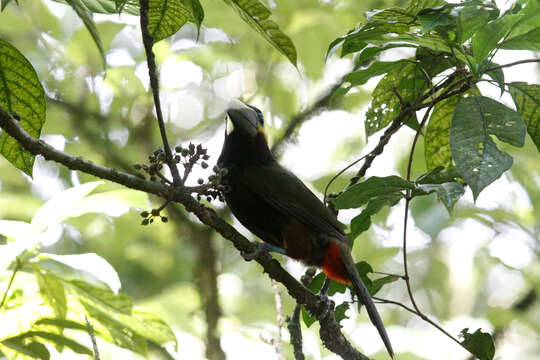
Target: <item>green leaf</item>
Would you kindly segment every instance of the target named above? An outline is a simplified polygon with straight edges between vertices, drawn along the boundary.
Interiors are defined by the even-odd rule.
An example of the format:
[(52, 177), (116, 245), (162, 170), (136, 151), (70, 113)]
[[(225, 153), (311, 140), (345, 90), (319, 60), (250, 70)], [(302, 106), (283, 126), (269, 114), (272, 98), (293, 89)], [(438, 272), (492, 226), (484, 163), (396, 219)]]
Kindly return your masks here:
[(103, 45), (95, 24), (93, 20), (92, 15), (84, 5), (82, 0), (65, 0), (73, 9), (77, 14), (82, 21), (89, 32), (101, 56), (103, 67), (106, 68), (107, 66), (105, 52)]
[(479, 0), (474, 0), (470, 1), (463, 2), (458, 15), (457, 19), (458, 27), (458, 42), (463, 43), (473, 36), (478, 31), (486, 25), (491, 20), (496, 19), (499, 15), (499, 10), (494, 2), (483, 1)]
[(191, 21), (194, 22), (197, 27), (197, 37), (199, 37), (200, 31), (200, 27), (204, 19), (204, 10), (202, 6), (199, 1), (200, 0), (182, 0), (182, 2), (184, 6), (190, 13), (192, 18)]
[[(23, 129), (35, 138), (39, 138), (42, 127), (46, 119), (46, 108), (44, 92), (43, 88), (34, 69), (28, 60), (14, 47), (9, 43), (0, 38), (0, 105), (7, 111), (17, 116)], [(0, 135), (0, 153), (17, 168), (31, 176), (34, 162), (34, 156), (28, 152), (14, 139), (3, 131)]]
[(34, 234), (40, 233), (48, 227), (59, 223), (72, 216), (78, 216), (82, 214), (78, 212), (78, 206), (80, 201), (98, 186), (104, 183), (103, 181), (94, 181), (70, 188), (57, 194), (50, 199), (39, 209), (35, 213), (32, 220), (32, 230)]
[(514, 82), (508, 84), (510, 93), (516, 106), (518, 112), (525, 122), (527, 129), (529, 135), (540, 153), (540, 85), (534, 84), (529, 84), (522, 82)]
[(392, 283), (400, 279), (398, 276), (389, 275), (372, 281), (372, 285), (370, 290), (370, 294), (373, 296), (377, 294), (384, 285)]
[(282, 32), (277, 24), (269, 19), (271, 13), (259, 0), (225, 0), (226, 3), (233, 7), (233, 8), (248, 25), (258, 32), (275, 48), (286, 57), (296, 68), (297, 64), (297, 55), (295, 47), (292, 41), (286, 34)]
[(394, 70), (381, 79), (372, 93), (372, 101), (366, 113), (365, 129), (368, 137), (378, 131), (389, 125), (399, 112), (401, 108), (401, 105), (395, 91), (403, 95), (409, 92), (400, 87), (401, 83), (406, 79), (411, 78), (415, 68), (415, 64), (404, 64), (398, 69)]
[(134, 309), (131, 299), (127, 296), (121, 293), (115, 294), (108, 289), (95, 287), (84, 282), (78, 281), (71, 281), (70, 283), (79, 301), (84, 307), (90, 316), (99, 321), (100, 324), (110, 330), (113, 340), (117, 333), (116, 329), (123, 331), (127, 329), (133, 333), (141, 337), (152, 341), (157, 344), (163, 344), (169, 342), (176, 342), (176, 339), (171, 329), (160, 319), (154, 315)]
[(334, 316), (338, 324), (343, 320), (348, 318), (345, 313), (349, 309), (350, 305), (350, 303), (348, 302), (343, 302), (335, 308), (334, 312)]
[(448, 28), (456, 25), (456, 20), (455, 15), (451, 15), (453, 10), (460, 5), (456, 4), (447, 4), (440, 7), (434, 8), (427, 8), (422, 10), (417, 13), (417, 17), (422, 27), (422, 31), (425, 33), (435, 29), (439, 29)]
[(351, 220), (349, 237), (354, 239), (361, 233), (365, 231), (370, 228), (371, 222), (371, 217), (377, 213), (385, 206), (391, 207), (395, 205), (403, 198), (403, 194), (399, 193), (388, 194), (379, 196), (369, 201), (366, 207), (362, 210), (360, 214)]
[(515, 146), (523, 146), (526, 128), (525, 124), (517, 112), (487, 97), (468, 97), (460, 101), (455, 108), (450, 130), (450, 149), (457, 169), (470, 187), (475, 200), (481, 191), (511, 167), (513, 160), (508, 154), (499, 150), (489, 135), (496, 135), (500, 140)]
[(414, 184), (398, 176), (389, 176), (387, 177), (369, 177), (366, 181), (355, 184), (332, 201), (336, 209), (342, 209), (357, 208), (365, 204), (371, 200), (380, 196), (400, 194), (405, 190), (414, 190), (415, 188)]
[[(26, 341), (25, 338), (14, 338), (12, 339), (7, 339), (0, 342), (3, 345), (11, 349), (15, 350), (14, 356), (19, 355), (16, 353), (20, 353), (31, 357), (36, 359), (49, 360), (50, 358), (50, 354), (44, 344), (34, 341)], [(0, 347), (0, 349), (8, 355), (10, 351), (6, 351)]]
[(385, 62), (379, 61), (372, 63), (369, 67), (365, 69), (352, 72), (348, 74), (344, 77), (344, 81), (350, 83), (349, 87), (359, 86), (364, 84), (373, 77), (381, 75), (386, 73), (399, 67), (408, 62), (404, 60), (399, 61)]
[(40, 292), (45, 302), (54, 309), (56, 317), (65, 319), (67, 311), (67, 302), (64, 287), (57, 277), (44, 271), (39, 266), (33, 265), (34, 273), (38, 281)]
[(416, 184), (441, 184), (447, 182), (453, 182), (457, 181), (460, 176), (455, 167), (451, 167), (446, 170), (441, 166), (439, 166), (421, 175), (415, 181)]
[(317, 294), (321, 289), (323, 285), (326, 278), (326, 275), (322, 272), (321, 272), (315, 276), (312, 280), (308, 287), (312, 293)]
[[(0, 11), (3, 11), (7, 5), (8, 4), (12, 1), (10, 0), (1, 0), (0, 3)], [(15, 0), (15, 1), (17, 4), (18, 6), (18, 0)]]
[(303, 305), (301, 309), (302, 319), (304, 323), (308, 328), (316, 321), (315, 317), (310, 314), (309, 313), (305, 308)]
[[(81, 3), (87, 11), (94, 13), (109, 14), (118, 14), (122, 12), (127, 13), (133, 15), (139, 15), (139, 4), (138, 0), (81, 0)], [(65, 4), (67, 3), (67, 0), (54, 0), (54, 1)]]
[(360, 86), (364, 84), (373, 77), (385, 74), (390, 71), (401, 66), (406, 63), (405, 59), (400, 61), (388, 62), (380, 62), (378, 61), (371, 64), (368, 68), (360, 70), (355, 71), (348, 74), (344, 77), (344, 84), (333, 93), (331, 98), (331, 102), (335, 102), (337, 99), (341, 98), (347, 94), (350, 89), (356, 86)]
[(154, 43), (167, 38), (175, 34), (190, 18), (191, 14), (186, 8), (181, 0), (150, 0), (149, 2), (148, 21), (149, 19), (148, 30), (153, 37)]
[(468, 333), (469, 328), (466, 328), (461, 331), (460, 336), (464, 339), (461, 343), (464, 347), (476, 357), (480, 360), (492, 360), (494, 356), (495, 352), (495, 346), (492, 338), (490, 334), (484, 333), (479, 329), (472, 333)]
[(472, 46), (474, 57), (479, 64), (488, 56), (490, 52), (498, 46), (500, 40), (503, 39), (510, 30), (520, 19), (522, 15), (507, 15), (490, 22), (478, 30), (472, 38)]
[(36, 325), (50, 325), (55, 326), (62, 329), (69, 328), (67, 329), (72, 329), (84, 331), (86, 332), (87, 330), (87, 325), (71, 320), (69, 320), (61, 318), (42, 318), (35, 322)]
[(505, 90), (505, 79), (503, 70), (499, 66), (499, 64), (494, 63), (490, 61), (486, 61), (484, 65), (488, 68), (496, 68), (496, 69), (485, 73), (494, 80), (498, 85), (501, 91), (500, 95), (502, 96)]
[(60, 346), (64, 346), (68, 348), (77, 353), (91, 355), (93, 355), (93, 353), (90, 349), (74, 340), (67, 337), (63, 335), (42, 331), (29, 331), (11, 339), (37, 338), (41, 338), (49, 341), (56, 345)]
[(419, 184), (418, 186), (421, 190), (427, 194), (434, 192), (436, 192), (438, 196), (443, 202), (447, 209), (452, 209), (455, 203), (464, 195), (465, 191), (465, 184), (458, 182), (446, 182), (448, 183), (436, 184)]
[(413, 15), (415, 15), (421, 10), (427, 8), (431, 8), (441, 6), (445, 4), (445, 0), (411, 0), (408, 7), (407, 8), (407, 12)]
[[(436, 104), (430, 116), (429, 122), (426, 128), (424, 140), (424, 150), (427, 169), (430, 170), (440, 166), (447, 168), (452, 165), (452, 159), (449, 142), (451, 121), (456, 105), (463, 99), (466, 94), (470, 95), (474, 91), (470, 91), (464, 94), (454, 96), (444, 100)], [(479, 94), (476, 90), (474, 94)]]
[[(382, 46), (373, 46), (365, 48), (358, 55), (355, 60), (356, 64), (360, 64), (360, 65), (364, 63), (372, 60), (375, 56), (384, 51), (394, 48), (399, 47), (403, 47), (403, 45), (399, 44), (388, 44), (390, 45)], [(415, 47), (411, 45), (410, 47)]]
[(511, 50), (523, 50), (540, 51), (540, 27), (524, 34), (514, 37), (508, 39), (504, 41), (500, 44), (500, 48)]
[(117, 293), (121, 286), (118, 275), (112, 266), (104, 259), (98, 255), (93, 253), (66, 255), (60, 255), (41, 253), (32, 261), (57, 276), (65, 280), (82, 280), (100, 286), (107, 285), (113, 291)]
[(332, 55), (341, 47), (341, 57), (364, 49), (368, 43), (372, 43), (373, 40), (383, 40), (385, 35), (390, 34), (394, 36), (397, 34), (403, 34), (410, 30), (412, 26), (416, 24), (415, 17), (403, 9), (399, 8), (390, 8), (382, 10), (377, 10), (366, 13), (366, 23), (358, 29), (351, 31), (347, 34), (341, 37), (336, 39), (330, 44), (326, 54), (326, 58)]

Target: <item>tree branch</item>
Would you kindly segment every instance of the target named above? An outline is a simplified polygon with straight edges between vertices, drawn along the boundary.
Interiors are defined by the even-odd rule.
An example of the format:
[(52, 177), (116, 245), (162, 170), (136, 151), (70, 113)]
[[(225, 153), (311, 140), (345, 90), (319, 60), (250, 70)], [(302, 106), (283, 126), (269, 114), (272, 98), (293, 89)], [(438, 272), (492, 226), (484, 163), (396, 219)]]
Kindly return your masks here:
[(174, 185), (178, 186), (182, 184), (178, 169), (173, 159), (172, 152), (168, 140), (161, 108), (161, 104), (159, 94), (159, 86), (154, 54), (152, 50), (153, 42), (153, 38), (148, 29), (148, 22), (149, 0), (140, 0), (140, 20), (142, 36), (144, 46), (146, 55), (150, 81), (159, 128), (164, 147), (166, 163), (170, 169)]
[[(78, 170), (97, 177), (137, 190), (153, 194), (168, 200), (177, 202), (183, 205), (186, 211), (193, 213), (202, 223), (213, 228), (225, 238), (232, 242), (236, 249), (242, 252), (251, 253), (255, 252), (255, 246), (233, 227), (218, 216), (214, 210), (205, 206), (194, 199), (191, 195), (191, 188), (182, 186), (174, 187), (151, 181), (114, 169), (95, 164), (80, 157), (75, 157), (64, 152), (57, 150), (43, 141), (32, 137), (21, 127), (17, 120), (0, 106), (0, 127), (19, 142), (25, 149), (34, 155), (42, 155), (45, 159), (57, 162), (73, 170)], [(271, 278), (283, 284), (290, 295), (306, 308), (320, 322), (320, 337), (324, 345), (331, 351), (346, 359), (357, 360), (368, 360), (368, 358), (353, 347), (351, 343), (344, 337), (332, 311), (328, 311), (326, 304), (282, 268), (278, 261), (272, 258), (268, 253), (260, 252), (254, 259), (263, 267), (263, 271)]]

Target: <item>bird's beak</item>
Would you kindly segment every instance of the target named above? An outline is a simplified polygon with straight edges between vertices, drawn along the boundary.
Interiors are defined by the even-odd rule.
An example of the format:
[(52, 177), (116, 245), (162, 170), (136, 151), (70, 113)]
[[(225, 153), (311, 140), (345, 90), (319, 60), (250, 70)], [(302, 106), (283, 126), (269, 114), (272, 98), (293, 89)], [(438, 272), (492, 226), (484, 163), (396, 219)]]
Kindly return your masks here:
[(258, 133), (262, 131), (257, 114), (254, 110), (242, 102), (236, 99), (232, 99), (228, 104), (226, 110), (227, 118), (227, 134), (229, 134), (236, 129), (240, 129), (251, 137), (256, 137)]

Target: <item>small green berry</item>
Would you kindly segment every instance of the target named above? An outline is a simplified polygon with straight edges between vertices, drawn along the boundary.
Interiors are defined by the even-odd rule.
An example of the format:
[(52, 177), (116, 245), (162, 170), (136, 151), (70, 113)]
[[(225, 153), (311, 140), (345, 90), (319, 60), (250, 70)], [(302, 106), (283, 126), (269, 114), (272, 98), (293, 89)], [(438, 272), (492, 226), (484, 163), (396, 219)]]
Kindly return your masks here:
[(167, 223), (168, 222), (168, 218), (164, 216), (163, 217), (162, 215), (161, 220), (163, 223)]
[(148, 211), (144, 211), (140, 213), (141, 217), (145, 218), (149, 216), (149, 215)]
[(204, 182), (205, 181), (201, 178), (200, 177), (197, 181), (199, 185), (202, 185)]

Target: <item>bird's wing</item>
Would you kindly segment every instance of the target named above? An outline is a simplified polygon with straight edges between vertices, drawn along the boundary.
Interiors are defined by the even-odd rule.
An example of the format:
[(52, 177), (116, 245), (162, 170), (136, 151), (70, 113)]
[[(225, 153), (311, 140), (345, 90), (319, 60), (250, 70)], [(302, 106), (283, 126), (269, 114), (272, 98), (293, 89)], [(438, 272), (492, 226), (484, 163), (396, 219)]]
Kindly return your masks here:
[(251, 191), (259, 196), (266, 202), (280, 211), (304, 223), (314, 230), (325, 234), (332, 235), (341, 240), (346, 240), (346, 237), (342, 229), (340, 224), (330, 210), (324, 206), (322, 202), (307, 188), (301, 180), (292, 173), (279, 165), (276, 161), (267, 165), (256, 165), (256, 169), (246, 169), (242, 177), (245, 186)]

